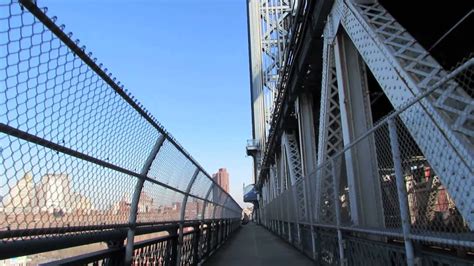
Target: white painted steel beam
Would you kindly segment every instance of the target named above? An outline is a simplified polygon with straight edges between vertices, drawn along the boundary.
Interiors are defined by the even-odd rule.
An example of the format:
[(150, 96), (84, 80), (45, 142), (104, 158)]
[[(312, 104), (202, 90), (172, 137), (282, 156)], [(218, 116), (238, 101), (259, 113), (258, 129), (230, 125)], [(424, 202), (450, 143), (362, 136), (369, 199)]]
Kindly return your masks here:
[[(372, 122), (365, 69), (364, 63), (347, 35), (342, 32), (337, 34), (334, 49), (339, 98), (339, 104), (341, 112), (341, 122), (343, 139), (344, 145), (348, 145), (359, 136), (363, 134), (372, 127)], [(355, 225), (360, 225), (378, 227), (383, 226), (382, 200), (376, 162), (375, 143), (371, 135), (367, 139), (362, 141), (352, 149), (347, 151), (344, 157), (346, 164), (346, 170), (348, 182), (351, 213), (351, 218)]]
[[(432, 167), (440, 177), (442, 182), (455, 202), (458, 209), (471, 228), (474, 228), (474, 193), (470, 193), (474, 188), (474, 151), (473, 147), (474, 139), (474, 117), (472, 113), (474, 106), (474, 100), (454, 81), (449, 81), (443, 88), (436, 91), (429, 97), (422, 99), (419, 104), (414, 105), (400, 115), (403, 122)], [(408, 101), (425, 91), (448, 73), (438, 64), (429, 54), (380, 4), (370, 5), (356, 5), (350, 2), (344, 3), (340, 2), (339, 15), (341, 23), (354, 45), (380, 85), (385, 94), (395, 108), (400, 108)]]

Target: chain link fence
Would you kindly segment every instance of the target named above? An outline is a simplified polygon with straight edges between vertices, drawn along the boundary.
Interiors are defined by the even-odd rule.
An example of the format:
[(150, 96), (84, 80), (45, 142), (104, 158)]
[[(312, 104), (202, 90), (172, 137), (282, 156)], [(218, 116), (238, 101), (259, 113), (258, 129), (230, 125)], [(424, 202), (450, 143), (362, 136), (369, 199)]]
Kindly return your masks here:
[[(404, 265), (409, 257), (421, 265), (472, 265), (471, 259), (474, 252), (474, 230), (469, 224), (469, 216), (463, 216), (458, 208), (461, 204), (468, 210), (474, 210), (474, 202), (464, 201), (456, 203), (450, 194), (454, 192), (460, 195), (469, 195), (474, 189), (472, 167), (468, 173), (460, 172), (450, 174), (462, 178), (443, 180), (435, 169), (440, 169), (441, 165), (432, 165), (425, 155), (425, 149), (436, 149), (442, 157), (443, 149), (436, 139), (431, 139), (428, 146), (419, 147), (413, 136), (430, 138), (430, 132), (414, 132), (406, 124), (415, 123), (421, 114), (418, 110), (426, 100), (431, 101), (433, 94), (441, 95), (454, 87), (463, 89), (466, 97), (472, 97), (474, 77), (474, 60), (471, 56), (451, 72), (429, 87), (421, 94), (407, 101), (403, 107), (397, 109), (379, 121), (369, 130), (328, 158), (311, 173), (300, 181), (306, 188), (306, 196), (311, 216), (310, 221), (299, 221), (295, 213), (297, 207), (294, 200), (297, 183), (280, 193), (275, 193), (261, 209), (262, 222), (269, 228), (305, 252), (309, 252), (307, 237), (300, 234), (310, 234), (313, 241), (311, 256), (322, 265), (339, 265), (343, 260), (350, 265)], [(364, 159), (363, 157), (376, 159), (365, 165), (364, 173), (372, 175), (375, 181), (371, 185), (379, 199), (380, 215), (372, 217), (360, 217), (364, 210), (359, 198), (351, 196), (357, 188), (350, 181), (350, 174), (359, 170), (357, 165), (348, 163)], [(440, 251), (434, 255), (421, 247), (427, 247)], [(353, 156), (354, 160), (349, 160), (349, 156)], [(462, 125), (469, 128), (473, 125)]]
[(39, 9), (33, 1), (0, 0), (0, 7), (0, 235), (2, 247), (14, 243), (45, 239), (50, 240), (68, 235), (79, 236), (108, 230), (134, 228), (144, 225), (195, 220), (241, 218), (241, 209), (231, 196), (221, 189), (202, 168), (157, 121), (116, 79), (71, 33), (67, 33), (65, 26), (57, 23), (57, 17), (48, 15), (47, 8)]

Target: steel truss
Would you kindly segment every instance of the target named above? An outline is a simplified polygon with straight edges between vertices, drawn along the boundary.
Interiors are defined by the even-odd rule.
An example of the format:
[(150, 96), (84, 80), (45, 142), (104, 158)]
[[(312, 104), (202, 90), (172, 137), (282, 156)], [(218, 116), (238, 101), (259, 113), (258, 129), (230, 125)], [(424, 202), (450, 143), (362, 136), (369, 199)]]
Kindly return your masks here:
[[(340, 22), (351, 39), (394, 107), (399, 108), (409, 100), (420, 94), (448, 74), (442, 68), (416, 41), (380, 4), (366, 5), (344, 4), (338, 9)], [(474, 201), (474, 195), (461, 193), (461, 188), (465, 183), (461, 181), (473, 176), (474, 160), (472, 141), (473, 131), (467, 125), (472, 124), (474, 118), (470, 112), (474, 104), (472, 98), (455, 81), (451, 81), (443, 87), (422, 101), (408, 112), (402, 115), (402, 120), (428, 160), (446, 186), (462, 214), (473, 229), (474, 225), (474, 213), (471, 212)]]
[(292, 23), (292, 19), (291, 15), (293, 10), (291, 0), (259, 0), (260, 6), (259, 8), (261, 21), (261, 53), (263, 80), (265, 103), (265, 120), (267, 124), (271, 122), (271, 116), (279, 82), (279, 72), (286, 60), (285, 53), (290, 35), (290, 27)]
[[(377, 1), (335, 1), (325, 25), (322, 64), (322, 81), (320, 89), (321, 101), (319, 116), (319, 136), (308, 136), (318, 139), (317, 170), (300, 174), (291, 172), (291, 165), (301, 165), (301, 153), (288, 151), (288, 134), (280, 131), (282, 152), (270, 155), (262, 161), (276, 161), (276, 176), (272, 171), (272, 180), (281, 180), (281, 192), (261, 206), (265, 225), (323, 264), (343, 263), (360, 264), (378, 264), (384, 261), (397, 261), (411, 265), (418, 263), (440, 263), (446, 259), (419, 251), (413, 243), (451, 248), (461, 247), (470, 251), (474, 248), (472, 233), (474, 226), (474, 195), (469, 192), (474, 190), (473, 125), (472, 73), (474, 69), (474, 59), (469, 58), (455, 70), (448, 73)], [(373, 124), (367, 77), (367, 71), (371, 72), (395, 111)], [(405, 248), (378, 258), (366, 248), (377, 243), (383, 243), (388, 239), (402, 240)], [(311, 240), (303, 240), (302, 235), (306, 226), (310, 226)], [(300, 139), (293, 151), (305, 149)], [(263, 187), (267, 186), (264, 176), (260, 176)], [(304, 185), (303, 191), (298, 189), (300, 184), (295, 177)], [(439, 214), (451, 217), (442, 221)], [(467, 263), (461, 259), (450, 257), (460, 263)], [(288, 186), (283, 185), (288, 178), (292, 181)], [(387, 245), (386, 251), (396, 247)], [(357, 257), (356, 253), (367, 255)], [(349, 237), (361, 233), (358, 237)]]

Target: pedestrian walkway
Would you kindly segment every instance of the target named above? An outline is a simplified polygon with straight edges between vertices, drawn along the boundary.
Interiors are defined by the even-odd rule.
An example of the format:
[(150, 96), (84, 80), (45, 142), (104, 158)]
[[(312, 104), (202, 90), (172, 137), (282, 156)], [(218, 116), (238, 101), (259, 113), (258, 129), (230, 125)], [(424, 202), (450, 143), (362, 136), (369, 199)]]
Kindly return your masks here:
[(255, 266), (266, 265), (299, 265), (315, 265), (312, 261), (294, 248), (261, 226), (258, 226), (252, 223), (245, 225), (225, 242), (221, 248), (204, 263), (205, 266), (220, 265), (243, 265)]

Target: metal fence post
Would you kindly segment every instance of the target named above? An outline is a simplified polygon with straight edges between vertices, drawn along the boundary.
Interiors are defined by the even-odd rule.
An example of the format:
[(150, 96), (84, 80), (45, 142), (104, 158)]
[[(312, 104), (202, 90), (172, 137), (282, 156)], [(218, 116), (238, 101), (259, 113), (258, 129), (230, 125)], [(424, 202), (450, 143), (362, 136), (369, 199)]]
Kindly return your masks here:
[(194, 232), (195, 236), (193, 240), (193, 260), (192, 265), (196, 265), (198, 264), (200, 260), (199, 253), (200, 240), (201, 234), (200, 225), (202, 224), (196, 224), (198, 225), (194, 225)]
[(291, 244), (292, 242), (292, 232), (291, 228), (290, 207), (290, 200), (288, 200), (290, 192), (289, 189), (291, 188), (286, 188), (288, 189), (284, 192), (287, 194), (287, 198), (285, 202), (286, 202), (287, 220), (288, 236), (288, 240)]
[(224, 220), (222, 221), (223, 225), (223, 229), (221, 235), (221, 242), (222, 244), (225, 240), (227, 233), (227, 220)]
[(340, 212), (339, 197), (339, 177), (337, 176), (336, 163), (336, 158), (332, 158), (331, 163), (331, 170), (333, 178), (333, 197), (335, 208), (336, 219), (337, 231), (338, 244), (339, 252), (340, 265), (345, 265), (344, 245), (343, 242), (342, 233), (340, 228), (341, 224)]
[(410, 222), (406, 190), (403, 173), (399, 146), (397, 128), (395, 123), (394, 118), (389, 118), (388, 123), (390, 142), (394, 165), (396, 182), (400, 214), (402, 222), (402, 228), (403, 232), (406, 255), (407, 262), (408, 266), (412, 266), (415, 265), (414, 249), (412, 241), (409, 239), (410, 229)]
[[(205, 203), (204, 201), (203, 211), (202, 209), (201, 219), (204, 220), (205, 218), (205, 213), (208, 203), (207, 201)], [(211, 184), (208, 191), (205, 196), (204, 198), (207, 200), (208, 200), (209, 197), (212, 190), (213, 190), (214, 184)]]
[(284, 213), (285, 209), (282, 203), (282, 194), (284, 193), (280, 193), (279, 200), (278, 204), (277, 205), (279, 210), (280, 218), (280, 228), (281, 234), (279, 234), (283, 237), (285, 234), (285, 228)]
[[(137, 182), (131, 203), (129, 218), (129, 229), (127, 235), (127, 244), (125, 250), (125, 264), (130, 265), (132, 261), (133, 254), (133, 250), (135, 231), (138, 209), (138, 204), (140, 199), (140, 195), (145, 181), (143, 178), (138, 178)], [(140, 174), (142, 175), (146, 175), (151, 167), (152, 164), (164, 142), (166, 138), (165, 134), (160, 136), (155, 143), (155, 144), (147, 159), (144, 164)]]
[(305, 195), (306, 193), (305, 200), (306, 198), (305, 202), (307, 205), (307, 209), (306, 207), (308, 218), (308, 222), (310, 223), (310, 227), (311, 243), (312, 250), (311, 250), (313, 258), (314, 260), (316, 257), (316, 253), (315, 234), (313, 225), (314, 223), (314, 212), (313, 214), (314, 209), (313, 206), (310, 206), (309, 202), (311, 202), (311, 185), (310, 176), (306, 176), (303, 181), (304, 183), (305, 181)]
[(171, 236), (173, 236), (171, 240), (171, 248), (170, 265), (178, 265), (178, 240), (179, 236), (178, 234), (179, 226), (174, 227), (176, 228), (171, 229), (168, 231)]
[(208, 229), (207, 246), (207, 250), (206, 257), (209, 256), (210, 253), (212, 249), (212, 245), (213, 231), (213, 223), (212, 221), (208, 223)]
[(229, 230), (230, 232), (229, 227), (229, 220), (228, 219), (224, 220), (226, 221), (226, 226), (225, 235), (225, 239), (227, 239), (229, 235)]
[(184, 195), (183, 200), (181, 205), (180, 216), (178, 244), (178, 255), (177, 264), (179, 264), (181, 259), (181, 248), (183, 244), (183, 234), (185, 214), (186, 207), (190, 191), (201, 169), (197, 168), (196, 169), (192, 177), (189, 182), (186, 190), (186, 194)]
[(216, 221), (216, 223), (215, 244), (214, 249), (217, 249), (217, 247), (219, 244), (219, 235), (221, 227), (221, 221)]

